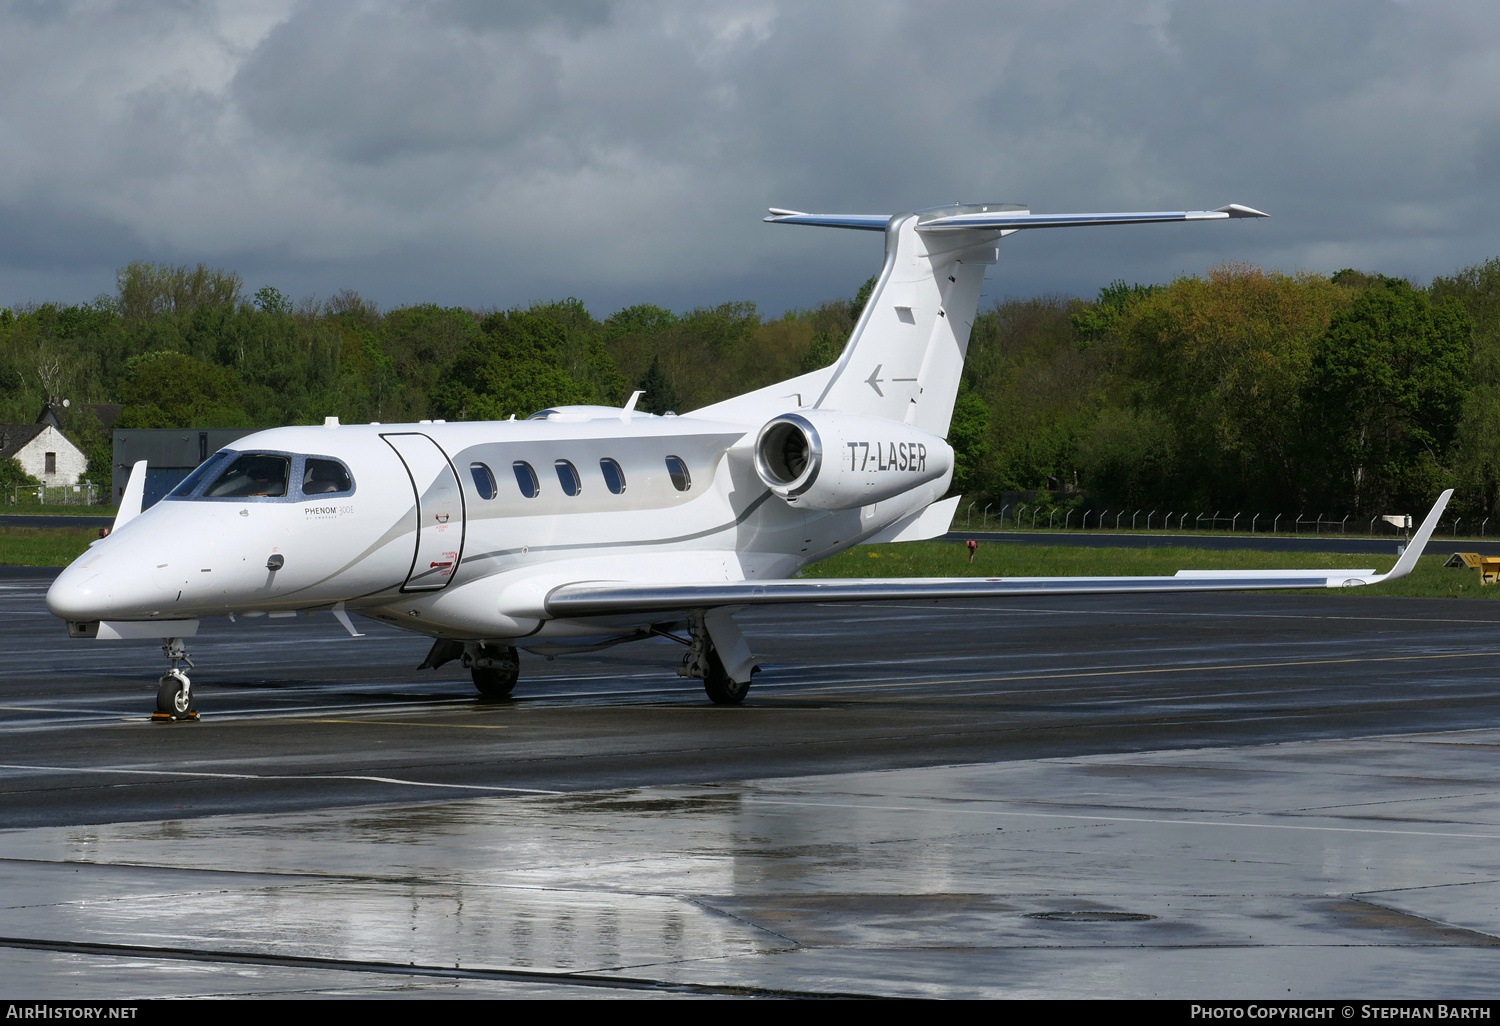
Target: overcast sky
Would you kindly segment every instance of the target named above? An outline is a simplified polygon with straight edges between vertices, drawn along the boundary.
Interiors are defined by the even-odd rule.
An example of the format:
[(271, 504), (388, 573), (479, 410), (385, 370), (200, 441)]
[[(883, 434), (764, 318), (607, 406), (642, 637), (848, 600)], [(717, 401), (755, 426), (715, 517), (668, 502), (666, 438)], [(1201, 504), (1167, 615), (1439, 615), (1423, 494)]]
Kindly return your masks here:
[(1202, 209), (1237, 201), (1272, 213), (1267, 221), (1021, 232), (1004, 243), (985, 295), (1091, 294), (1111, 280), (1162, 281), (1230, 260), (1329, 273), (1347, 265), (1424, 280), (1500, 254), (1500, 41), (1493, 4), (1344, 2), (744, 3), (479, 2), (15, 2), (0, 2), (0, 304), (81, 301), (114, 289), (114, 270), (135, 258), (239, 269), (250, 291), (269, 283), (296, 297), (352, 288), (385, 307), (428, 301), (485, 308), (577, 295), (600, 317), (633, 302), (684, 308), (750, 298), (769, 314), (852, 293), (881, 263), (880, 235), (761, 224), (767, 205), (823, 212), (890, 213), (960, 200), (1028, 203), (1035, 212)]

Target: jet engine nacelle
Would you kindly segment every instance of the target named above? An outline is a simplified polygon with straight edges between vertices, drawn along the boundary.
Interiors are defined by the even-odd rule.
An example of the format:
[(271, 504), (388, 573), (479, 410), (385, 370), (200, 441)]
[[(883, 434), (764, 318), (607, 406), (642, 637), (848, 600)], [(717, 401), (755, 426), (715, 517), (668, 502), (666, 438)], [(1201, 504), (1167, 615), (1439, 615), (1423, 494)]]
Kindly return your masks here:
[(850, 509), (879, 502), (950, 474), (953, 466), (953, 450), (945, 441), (933, 435), (890, 420), (819, 410), (783, 414), (763, 425), (754, 447), (756, 473), (777, 496), (799, 507), (832, 511)]

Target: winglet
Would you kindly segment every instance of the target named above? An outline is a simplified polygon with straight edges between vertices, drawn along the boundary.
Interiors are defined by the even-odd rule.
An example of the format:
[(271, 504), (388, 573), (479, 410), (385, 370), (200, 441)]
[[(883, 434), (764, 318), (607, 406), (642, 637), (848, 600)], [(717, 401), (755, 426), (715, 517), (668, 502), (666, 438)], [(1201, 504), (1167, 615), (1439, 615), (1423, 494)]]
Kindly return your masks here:
[(1437, 523), (1453, 494), (1453, 489), (1448, 489), (1441, 494), (1405, 550), (1403, 554), (1391, 571), (1371, 583), (1377, 583), (1401, 578), (1407, 576), (1415, 566), (1436, 527)]
[(111, 534), (142, 512), (147, 464), (145, 459), (134, 464), (120, 503), (120, 507), (111, 530)]
[(1244, 205), (1232, 203), (1219, 208), (1215, 208), (1215, 212), (1227, 214), (1231, 218), (1258, 218), (1269, 217), (1270, 215)]

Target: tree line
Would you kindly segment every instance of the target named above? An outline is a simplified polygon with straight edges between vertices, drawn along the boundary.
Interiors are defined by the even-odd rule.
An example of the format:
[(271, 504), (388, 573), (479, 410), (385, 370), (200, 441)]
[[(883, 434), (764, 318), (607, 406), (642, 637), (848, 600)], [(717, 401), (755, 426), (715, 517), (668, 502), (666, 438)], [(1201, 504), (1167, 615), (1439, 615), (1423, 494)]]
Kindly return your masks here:
[[(1231, 264), (1157, 286), (1113, 283), (1091, 299), (1057, 296), (1004, 300), (977, 314), (950, 437), (959, 457), (954, 489), (982, 502), (1032, 490), (1040, 504), (1324, 511), (1371, 514), (1422, 509), (1441, 487), (1456, 486), (1455, 512), (1465, 516), (1500, 514), (1500, 262), (1500, 257), (1424, 284), (1358, 271), (1286, 274)], [(340, 417), (344, 422), (501, 419), (564, 403), (621, 404), (635, 388), (645, 389), (641, 410), (682, 412), (831, 363), (838, 357), (874, 283), (868, 280), (854, 295), (767, 319), (749, 302), (734, 302), (679, 312), (638, 304), (599, 319), (575, 298), (501, 311), (417, 305), (383, 311), (354, 291), (296, 302), (272, 286), (247, 295), (240, 275), (211, 268), (134, 263), (118, 272), (116, 293), (74, 306), (47, 304), (0, 310), (0, 422), (30, 422), (50, 396), (72, 399), (70, 431), (91, 456), (90, 476), (109, 480), (109, 436), (81, 404), (122, 403), (116, 427), (263, 427)]]

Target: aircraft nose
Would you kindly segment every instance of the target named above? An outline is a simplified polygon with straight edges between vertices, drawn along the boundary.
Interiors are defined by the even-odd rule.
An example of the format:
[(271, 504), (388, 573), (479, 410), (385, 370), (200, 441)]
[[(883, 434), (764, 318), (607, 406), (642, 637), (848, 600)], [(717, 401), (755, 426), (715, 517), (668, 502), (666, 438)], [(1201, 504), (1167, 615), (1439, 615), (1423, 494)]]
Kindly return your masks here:
[(65, 569), (47, 591), (46, 604), (50, 613), (66, 620), (84, 622), (107, 619), (130, 619), (153, 614), (162, 608), (166, 595), (154, 580), (148, 568), (138, 565), (138, 561), (122, 557), (129, 553), (88, 555)]
[(100, 587), (100, 574), (92, 568), (84, 568), (75, 564), (64, 569), (48, 590), (45, 604), (52, 615), (71, 621), (87, 621), (100, 619), (107, 614), (106, 597)]

